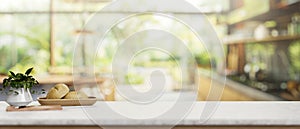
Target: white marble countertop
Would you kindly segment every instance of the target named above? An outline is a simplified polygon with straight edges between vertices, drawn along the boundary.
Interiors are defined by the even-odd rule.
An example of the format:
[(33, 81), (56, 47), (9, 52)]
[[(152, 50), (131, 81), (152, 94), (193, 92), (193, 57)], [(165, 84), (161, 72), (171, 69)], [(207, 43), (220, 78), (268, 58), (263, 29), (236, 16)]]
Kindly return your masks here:
[[(214, 102), (196, 102), (190, 113), (181, 121), (177, 125), (193, 126), (202, 125), (300, 125), (300, 103), (296, 102), (220, 102), (218, 108), (208, 121), (204, 123), (200, 122), (199, 119), (203, 108), (205, 104)], [(20, 112), (6, 112), (5, 109), (7, 105), (5, 102), (0, 102), (0, 126), (13, 125), (61, 125), (96, 125), (89, 117), (86, 113), (86, 110), (92, 110), (97, 109), (100, 113), (98, 114), (101, 125), (106, 126), (112, 125), (116, 126), (121, 125), (169, 125), (170, 119), (150, 119), (138, 120), (126, 118), (114, 118), (114, 115), (110, 115), (109, 112), (103, 111), (102, 113), (101, 109), (109, 104), (111, 108), (116, 108), (126, 110), (130, 112), (131, 109), (136, 110), (127, 102), (97, 102), (94, 106), (86, 107), (84, 111), (82, 107), (63, 107), (63, 111), (42, 111)], [(153, 108), (153, 111), (157, 111), (167, 106), (170, 102), (160, 102), (155, 106), (158, 108)], [(141, 115), (146, 117), (151, 115), (150, 112), (145, 112), (140, 110)]]

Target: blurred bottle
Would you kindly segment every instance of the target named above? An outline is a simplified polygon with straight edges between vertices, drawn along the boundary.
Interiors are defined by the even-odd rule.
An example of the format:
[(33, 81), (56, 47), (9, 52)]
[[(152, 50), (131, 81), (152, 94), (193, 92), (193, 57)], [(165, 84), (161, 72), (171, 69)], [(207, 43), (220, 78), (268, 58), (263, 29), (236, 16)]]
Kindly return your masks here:
[(115, 89), (114, 80), (112, 78), (109, 78), (105, 79), (105, 80), (101, 86), (100, 84), (100, 90), (104, 96), (105, 101), (115, 101)]
[(298, 14), (294, 15), (291, 19), (291, 23), (289, 23), (288, 27), (288, 31), (289, 35), (296, 36), (294, 35), (299, 35), (300, 33), (300, 15)]

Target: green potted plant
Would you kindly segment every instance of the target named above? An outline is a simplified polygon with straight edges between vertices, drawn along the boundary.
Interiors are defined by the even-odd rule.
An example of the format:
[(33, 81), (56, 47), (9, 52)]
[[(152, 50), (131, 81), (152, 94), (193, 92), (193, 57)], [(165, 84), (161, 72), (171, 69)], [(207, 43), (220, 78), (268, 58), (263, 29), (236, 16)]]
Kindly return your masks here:
[(7, 103), (8, 103), (12, 106), (20, 107), (21, 106), (25, 106), (32, 102), (33, 100), (31, 95), (31, 91), (32, 87), (37, 85), (39, 84), (37, 80), (32, 76), (29, 74), (32, 72), (33, 68), (29, 68), (24, 74), (22, 73), (15, 73), (11, 71), (9, 72), (10, 74), (8, 77), (3, 80), (3, 88), (9, 88), (7, 99)]

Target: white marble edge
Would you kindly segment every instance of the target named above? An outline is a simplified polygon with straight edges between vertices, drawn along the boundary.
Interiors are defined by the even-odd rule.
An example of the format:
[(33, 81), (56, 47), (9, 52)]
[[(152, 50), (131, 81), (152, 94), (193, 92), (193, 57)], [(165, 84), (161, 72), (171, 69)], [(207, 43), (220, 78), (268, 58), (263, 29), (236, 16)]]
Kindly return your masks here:
[[(200, 122), (201, 110), (205, 104), (214, 102), (197, 102), (194, 106), (191, 111), (186, 118), (176, 124), (179, 125), (190, 126), (213, 125), (264, 125), (286, 125), (290, 126), (295, 125), (300, 125), (300, 103), (296, 102), (220, 102), (219, 106), (215, 112), (209, 120), (204, 123)], [(22, 112), (6, 112), (5, 109), (7, 105), (5, 102), (0, 102), (0, 115), (1, 119), (0, 122), (0, 126), (13, 125), (11, 126), (26, 125), (39, 125), (43, 126), (48, 125), (62, 125), (71, 126), (82, 125), (93, 126), (98, 125), (91, 120), (89, 118), (80, 107), (64, 107), (63, 111), (44, 111)], [(112, 117), (106, 116), (101, 116), (100, 121), (100, 126), (132, 126), (136, 125), (149, 126), (167, 126), (174, 121), (171, 119), (153, 119), (145, 120), (123, 119), (116, 119)], [(110, 102), (111, 106), (129, 109), (125, 107), (129, 104), (125, 102)], [(106, 102), (97, 102), (94, 106), (86, 108), (97, 108), (101, 109), (101, 106), (105, 106)], [(167, 102), (158, 103), (163, 107), (169, 103)], [(146, 111), (144, 114), (147, 115)], [(158, 110), (158, 108), (153, 110)]]

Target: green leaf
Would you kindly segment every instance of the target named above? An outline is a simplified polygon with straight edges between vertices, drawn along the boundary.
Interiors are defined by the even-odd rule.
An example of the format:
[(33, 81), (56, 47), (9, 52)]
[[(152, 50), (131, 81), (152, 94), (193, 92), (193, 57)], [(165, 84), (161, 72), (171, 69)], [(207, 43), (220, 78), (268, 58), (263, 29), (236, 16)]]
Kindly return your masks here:
[(4, 79), (3, 81), (3, 85), (7, 85), (6, 84), (8, 80), (9, 79)]
[(9, 71), (12, 76), (15, 77), (16, 76), (14, 72), (10, 71)]
[(18, 95), (20, 94), (16, 91), (13, 92), (17, 95)]
[(32, 72), (33, 68), (29, 68), (25, 73), (27, 75), (28, 75)]
[[(21, 88), (26, 88), (31, 89), (32, 87), (37, 85), (38, 83), (39, 82), (32, 77), (34, 76), (30, 76), (28, 75), (32, 72), (33, 68), (28, 68), (30, 69), (26, 70), (25, 74), (21, 73), (15, 73), (11, 71), (9, 71), (11, 75), (8, 76), (10, 77), (3, 80), (3, 85), (4, 89), (6, 87), (10, 87), (18, 89)], [(13, 91), (9, 91), (9, 92), (13, 92), (14, 93)], [(33, 92), (36, 93), (38, 92)]]

